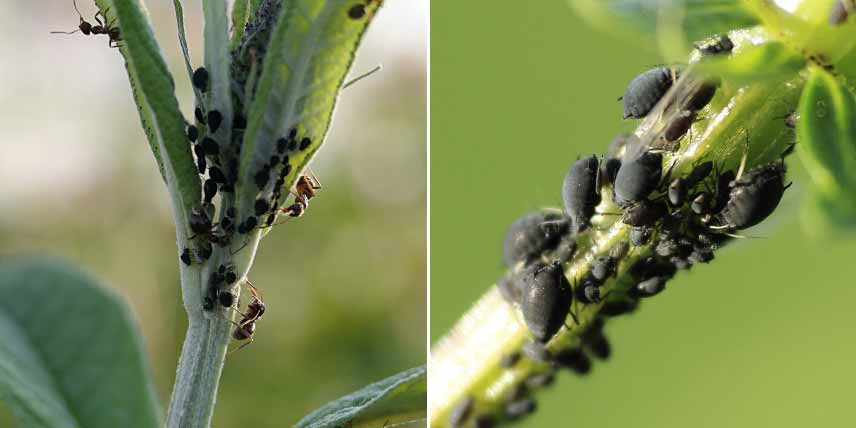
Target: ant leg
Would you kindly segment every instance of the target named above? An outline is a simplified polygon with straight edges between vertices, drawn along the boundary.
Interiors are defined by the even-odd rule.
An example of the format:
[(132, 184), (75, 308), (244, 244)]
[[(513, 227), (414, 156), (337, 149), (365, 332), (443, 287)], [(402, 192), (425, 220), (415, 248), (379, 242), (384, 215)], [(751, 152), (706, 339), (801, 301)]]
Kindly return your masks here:
[(236, 352), (253, 343), (254, 339), (253, 337), (249, 337), (248, 340), (250, 341), (246, 342), (237, 348), (227, 352), (227, 355), (231, 355), (232, 353)]
[(100, 10), (94, 15), (94, 18), (98, 24), (106, 29), (106, 28), (99, 18), (97, 17), (100, 15), (105, 18), (105, 22), (106, 20), (106, 16), (104, 16)]
[(309, 171), (312, 181), (310, 181), (310, 185), (314, 190), (318, 190), (322, 188), (322, 186), (320, 182), (312, 170), (311, 167), (306, 167)]

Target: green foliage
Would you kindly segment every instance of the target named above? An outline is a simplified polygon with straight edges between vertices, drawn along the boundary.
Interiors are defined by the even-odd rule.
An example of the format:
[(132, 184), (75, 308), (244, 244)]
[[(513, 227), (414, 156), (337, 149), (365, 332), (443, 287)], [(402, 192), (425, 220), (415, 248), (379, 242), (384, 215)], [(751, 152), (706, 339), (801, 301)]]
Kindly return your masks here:
[(186, 214), (201, 198), (200, 182), (185, 132), (185, 127), (175, 94), (175, 85), (153, 34), (149, 21), (138, 0), (96, 0), (100, 10), (108, 10), (107, 20), (120, 28), (123, 40), (120, 50), (124, 58), (134, 97), (143, 127), (164, 179), (175, 202), (175, 208), (181, 208)]
[(364, 18), (351, 19), (348, 13), (354, 2), (347, 0), (300, 0), (284, 3), (266, 51), (255, 97), (250, 103), (247, 128), (242, 146), (240, 165), (240, 176), (236, 191), (238, 212), (240, 219), (252, 213), (254, 200), (257, 193), (253, 176), (268, 160), (275, 151), (275, 141), (287, 135), (290, 129), (297, 128), (299, 137), (309, 136), (313, 144), (289, 157), (294, 168), (285, 178), (282, 188), (286, 194), (325, 139), (339, 91), (350, 68), (363, 35), (381, 3), (374, 2), (367, 6)]
[(656, 46), (659, 42), (660, 48), (668, 52), (671, 60), (677, 60), (688, 53), (688, 42), (695, 41), (714, 34), (737, 28), (747, 27), (756, 24), (759, 20), (738, 0), (684, 0), (662, 1), (638, 0), (568, 0), (576, 12), (602, 31), (614, 34), (619, 34), (644, 46)]
[(160, 417), (156, 398), (153, 391), (141, 338), (130, 312), (121, 299), (101, 286), (96, 281), (67, 264), (49, 258), (8, 258), (0, 263), (0, 294), (12, 297), (0, 301), (0, 384), (0, 396), (11, 405), (20, 423), (25, 427), (75, 427), (98, 428), (160, 426)]
[(396, 426), (408, 426), (425, 420), (426, 414), (426, 400), (427, 396), (426, 367), (422, 366), (399, 373), (325, 405), (305, 417), (295, 425), (295, 428), (338, 428), (342, 427), (365, 428), (380, 428), (387, 425)]
[(248, 16), (253, 16), (248, 14), (248, 5), (251, 0), (236, 0), (233, 4), (232, 15), (231, 19), (232, 31), (231, 49), (233, 50), (239, 46), (246, 25)]
[(812, 179), (818, 202), (833, 222), (839, 225), (856, 226), (856, 153), (856, 103), (852, 94), (839, 79), (820, 68), (812, 68), (799, 104), (798, 143), (798, 152)]

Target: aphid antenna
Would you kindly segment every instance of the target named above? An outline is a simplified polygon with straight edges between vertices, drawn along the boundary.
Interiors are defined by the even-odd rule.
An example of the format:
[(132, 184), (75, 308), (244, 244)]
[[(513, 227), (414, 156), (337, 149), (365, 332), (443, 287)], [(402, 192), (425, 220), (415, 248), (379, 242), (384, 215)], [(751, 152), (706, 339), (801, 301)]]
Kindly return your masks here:
[(383, 65), (379, 64), (372, 69), (358, 76), (343, 84), (342, 89), (343, 90), (368, 77), (382, 70), (382, 66)]

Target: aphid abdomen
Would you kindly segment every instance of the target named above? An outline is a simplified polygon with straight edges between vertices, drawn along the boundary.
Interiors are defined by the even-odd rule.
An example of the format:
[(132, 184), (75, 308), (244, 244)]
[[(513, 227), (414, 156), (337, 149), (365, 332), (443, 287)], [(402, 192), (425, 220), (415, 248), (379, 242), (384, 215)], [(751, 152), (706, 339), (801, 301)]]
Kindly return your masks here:
[(673, 83), (671, 70), (664, 67), (659, 67), (645, 72), (635, 77), (628, 85), (622, 98), (623, 118), (642, 118), (646, 116), (656, 104), (666, 93)]
[(514, 222), (507, 230), (503, 243), (503, 259), (506, 265), (511, 267), (521, 261), (529, 261), (541, 255), (544, 251), (554, 248), (559, 242), (563, 234), (567, 231), (568, 225), (567, 220), (558, 212), (536, 212), (522, 217)]
[(533, 266), (530, 274), (525, 277), (520, 307), (526, 324), (530, 331), (538, 342), (545, 343), (551, 339), (562, 326), (568, 314), (572, 298), (572, 291), (560, 263), (553, 263), (545, 266)]
[(596, 156), (592, 156), (577, 160), (571, 167), (563, 180), (562, 195), (566, 213), (572, 222), (573, 231), (577, 233), (589, 227), (591, 217), (594, 213), (595, 208), (600, 201), (600, 193), (598, 188), (599, 162)]

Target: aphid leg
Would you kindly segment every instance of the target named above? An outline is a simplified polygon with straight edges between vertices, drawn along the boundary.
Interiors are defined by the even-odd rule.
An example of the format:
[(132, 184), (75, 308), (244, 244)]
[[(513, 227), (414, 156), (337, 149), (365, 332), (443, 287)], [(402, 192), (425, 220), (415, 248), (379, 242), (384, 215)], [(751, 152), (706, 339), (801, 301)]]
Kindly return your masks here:
[(747, 129), (746, 132), (746, 139), (745, 143), (746, 147), (739, 166), (738, 171), (736, 175), (735, 181), (739, 181), (745, 169), (746, 163), (748, 157), (749, 145), (749, 134)]

